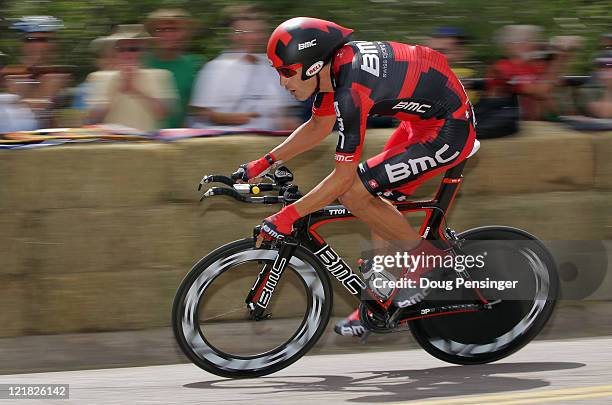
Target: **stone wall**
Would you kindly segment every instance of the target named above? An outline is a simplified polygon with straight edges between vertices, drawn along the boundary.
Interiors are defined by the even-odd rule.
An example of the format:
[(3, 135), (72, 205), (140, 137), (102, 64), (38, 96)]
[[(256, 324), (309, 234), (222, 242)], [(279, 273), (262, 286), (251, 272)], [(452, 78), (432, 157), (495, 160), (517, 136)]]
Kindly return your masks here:
[[(222, 196), (198, 205), (197, 183), (204, 174), (232, 172), (239, 164), (262, 155), (283, 139), (276, 137), (254, 136), (230, 136), (168, 143), (150, 143), (71, 145), (41, 149), (0, 151), (0, 171), (4, 173), (0, 193), (0, 337), (26, 335), (142, 329), (169, 325), (173, 293), (192, 264), (220, 244), (250, 235), (253, 226), (277, 208), (243, 205)], [(544, 123), (527, 123), (519, 137), (483, 141), (480, 152), (468, 162), (464, 184), (449, 218), (450, 226), (458, 230), (486, 224), (501, 224), (521, 227), (543, 239), (612, 239), (612, 134), (582, 134)], [(289, 163), (302, 190), (308, 190), (327, 175), (332, 168), (335, 136), (331, 136), (315, 149)], [(356, 221), (326, 225), (320, 233), (353, 264), (367, 235), (367, 230)], [(392, 130), (369, 130), (364, 155), (371, 156), (381, 148)], [(354, 305), (343, 291), (336, 290), (335, 314), (347, 313)], [(420, 197), (431, 195), (438, 185), (435, 179), (416, 193)]]

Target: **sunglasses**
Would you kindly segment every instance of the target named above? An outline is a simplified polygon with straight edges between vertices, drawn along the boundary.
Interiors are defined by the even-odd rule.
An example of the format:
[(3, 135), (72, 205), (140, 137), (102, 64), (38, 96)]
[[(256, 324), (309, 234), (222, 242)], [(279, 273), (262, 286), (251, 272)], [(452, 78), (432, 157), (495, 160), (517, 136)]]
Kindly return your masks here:
[(47, 37), (26, 37), (22, 39), (24, 42), (33, 43), (39, 42), (40, 43), (47, 43), (52, 41), (52, 39)]
[(276, 69), (280, 76), (287, 78), (293, 77), (297, 74), (297, 70), (295, 69), (298, 69), (300, 65), (296, 63), (296, 65), (287, 66), (283, 67), (277, 67)]
[(234, 29), (234, 33), (239, 35), (244, 34), (249, 34), (256, 33), (259, 31), (252, 30), (248, 30)]
[(127, 47), (118, 47), (114, 48), (116, 49), (120, 52), (129, 52), (133, 53), (142, 51), (143, 48), (142, 47), (134, 46), (129, 46)]
[(155, 32), (161, 33), (168, 32), (177, 32), (182, 30), (182, 28), (176, 27), (166, 27), (162, 28), (157, 28), (156, 27)]

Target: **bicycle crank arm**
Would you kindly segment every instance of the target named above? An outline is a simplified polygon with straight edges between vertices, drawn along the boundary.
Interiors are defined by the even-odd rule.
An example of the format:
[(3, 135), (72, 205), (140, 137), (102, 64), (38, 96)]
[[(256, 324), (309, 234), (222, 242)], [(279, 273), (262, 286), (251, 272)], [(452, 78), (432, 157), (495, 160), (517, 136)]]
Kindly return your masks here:
[(404, 309), (398, 308), (391, 314), (386, 316), (386, 319), (375, 318), (363, 301), (359, 308), (360, 312), (360, 318), (366, 330), (375, 333), (383, 333), (400, 332), (408, 330), (406, 327), (409, 321), (427, 317), (448, 315), (469, 312), (475, 312), (494, 309), (492, 308), (503, 301), (499, 300), (485, 304), (481, 303), (453, 304), (426, 308), (412, 309)]
[[(399, 310), (389, 320), (388, 327), (393, 327), (400, 326), (408, 322), (408, 321), (425, 317), (448, 315), (469, 312), (475, 312), (489, 310), (493, 309), (494, 306), (502, 302), (502, 300), (498, 300), (493, 302), (485, 304), (481, 303), (459, 304), (454, 304), (425, 308), (410, 310)], [(401, 319), (396, 322), (396, 320), (401, 317)]]

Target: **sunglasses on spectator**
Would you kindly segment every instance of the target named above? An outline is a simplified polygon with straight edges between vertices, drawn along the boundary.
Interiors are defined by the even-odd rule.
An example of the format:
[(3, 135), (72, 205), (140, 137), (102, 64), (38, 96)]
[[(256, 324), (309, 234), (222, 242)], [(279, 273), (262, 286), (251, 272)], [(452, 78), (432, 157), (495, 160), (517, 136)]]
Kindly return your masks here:
[(280, 76), (287, 78), (293, 77), (297, 74), (297, 70), (296, 69), (300, 66), (294, 65), (290, 65), (292, 66), (278, 67), (276, 69)]
[(234, 29), (234, 33), (237, 34), (250, 34), (258, 32), (259, 31), (252, 30), (248, 30)]
[(143, 48), (142, 47), (134, 46), (125, 46), (123, 47), (118, 47), (114, 48), (116, 49), (120, 52), (129, 52), (133, 53), (142, 51)]
[(23, 40), (23, 42), (35, 43), (35, 42), (46, 43), (50, 42), (54, 39), (47, 37), (24, 37)]
[(155, 28), (155, 32), (159, 33), (168, 32), (177, 32), (181, 30), (182, 30), (182, 28), (176, 27), (165, 27), (161, 28)]

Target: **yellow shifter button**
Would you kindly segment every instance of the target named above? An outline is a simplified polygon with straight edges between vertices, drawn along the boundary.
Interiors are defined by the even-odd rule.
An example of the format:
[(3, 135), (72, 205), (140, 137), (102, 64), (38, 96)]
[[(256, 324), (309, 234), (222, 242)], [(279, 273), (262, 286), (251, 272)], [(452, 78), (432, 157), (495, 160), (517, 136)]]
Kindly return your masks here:
[(257, 186), (253, 186), (251, 190), (252, 193), (255, 194), (259, 194), (260, 192), (260, 188)]

